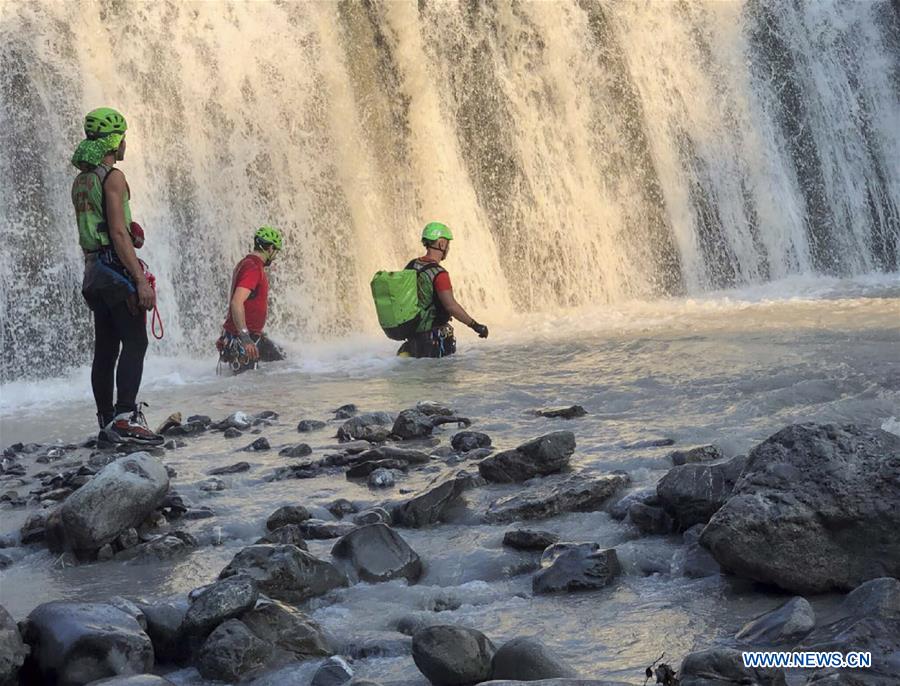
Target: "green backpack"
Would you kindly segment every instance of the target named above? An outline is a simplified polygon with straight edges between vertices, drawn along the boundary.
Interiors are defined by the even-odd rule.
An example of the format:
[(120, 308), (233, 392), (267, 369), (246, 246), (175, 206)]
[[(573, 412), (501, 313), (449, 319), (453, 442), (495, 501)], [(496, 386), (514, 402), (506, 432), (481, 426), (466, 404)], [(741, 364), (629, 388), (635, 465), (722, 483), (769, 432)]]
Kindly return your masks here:
[(389, 339), (400, 341), (407, 340), (415, 335), (423, 322), (423, 316), (427, 315), (420, 300), (419, 277), (423, 276), (428, 279), (434, 278), (430, 271), (441, 268), (430, 265), (422, 269), (415, 269), (412, 262), (406, 269), (398, 271), (378, 271), (372, 279), (370, 284), (379, 324)]

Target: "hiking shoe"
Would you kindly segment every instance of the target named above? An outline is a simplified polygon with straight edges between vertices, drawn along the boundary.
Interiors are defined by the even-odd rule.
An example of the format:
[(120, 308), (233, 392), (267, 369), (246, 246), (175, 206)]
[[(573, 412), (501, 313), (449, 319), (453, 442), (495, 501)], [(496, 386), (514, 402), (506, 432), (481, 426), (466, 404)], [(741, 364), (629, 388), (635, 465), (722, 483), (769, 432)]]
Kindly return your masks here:
[(164, 441), (164, 437), (157, 434), (150, 430), (142, 412), (136, 409), (133, 413), (120, 413), (102, 432), (115, 438), (111, 442), (126, 443), (151, 446), (161, 445)]

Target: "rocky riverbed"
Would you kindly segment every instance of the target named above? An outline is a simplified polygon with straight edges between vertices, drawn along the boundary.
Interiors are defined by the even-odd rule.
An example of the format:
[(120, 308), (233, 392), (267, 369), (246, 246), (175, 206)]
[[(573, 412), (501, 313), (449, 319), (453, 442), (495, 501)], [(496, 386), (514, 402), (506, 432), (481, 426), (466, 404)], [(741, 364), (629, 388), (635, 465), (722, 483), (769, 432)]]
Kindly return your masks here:
[[(273, 411), (237, 412), (223, 418), (172, 415), (164, 424), (165, 447), (133, 452), (92, 442), (58, 445), (18, 444), (7, 447), (0, 464), (5, 512), (20, 514), (21, 527), (3, 539), (4, 602), (17, 574), (45, 550), (57, 567), (96, 578), (129, 576), (143, 581), (123, 594), (92, 589), (90, 596), (41, 602), (16, 621), (5, 609), (0, 614), (0, 684), (190, 684), (215, 682), (328, 686), (377, 680), (386, 663), (407, 662), (407, 680), (454, 686), (484, 682), (642, 683), (643, 670), (630, 674), (567, 658), (554, 639), (555, 614), (621, 605), (649, 577), (677, 606), (684, 588), (706, 589), (733, 606), (733, 633), (710, 635), (706, 649), (690, 652), (678, 636), (683, 619), (660, 603), (642, 621), (656, 626), (645, 651), (666, 655), (645, 662), (662, 684), (889, 684), (900, 677), (900, 436), (870, 426), (808, 423), (787, 426), (743, 454), (728, 456), (717, 445), (681, 446), (664, 437), (647, 437), (622, 449), (661, 451), (671, 466), (652, 487), (636, 483), (629, 471), (588, 469), (577, 460), (579, 423), (588, 413), (580, 406), (541, 408), (533, 416), (556, 422), (551, 430), (510, 445), (499, 444), (461, 409), (425, 401), (398, 411), (338, 407), (330, 417), (286, 417)], [(861, 671), (788, 673), (742, 667), (741, 649), (871, 650), (873, 668)], [(237, 487), (249, 498), (266, 491), (245, 525), (261, 535), (250, 541), (217, 525), (216, 496)], [(184, 482), (179, 456), (197, 454), (204, 440), (235, 441), (233, 457)], [(168, 594), (166, 570), (193, 565), (198, 569), (196, 586)], [(525, 604), (536, 610), (527, 624), (484, 615), (506, 606), (514, 618)], [(604, 621), (591, 623), (598, 651), (608, 650), (603, 634), (618, 618), (604, 611)], [(294, 440), (276, 445), (266, 437), (290, 433)], [(328, 483), (353, 496), (329, 498)], [(280, 464), (256, 458), (277, 454)]]

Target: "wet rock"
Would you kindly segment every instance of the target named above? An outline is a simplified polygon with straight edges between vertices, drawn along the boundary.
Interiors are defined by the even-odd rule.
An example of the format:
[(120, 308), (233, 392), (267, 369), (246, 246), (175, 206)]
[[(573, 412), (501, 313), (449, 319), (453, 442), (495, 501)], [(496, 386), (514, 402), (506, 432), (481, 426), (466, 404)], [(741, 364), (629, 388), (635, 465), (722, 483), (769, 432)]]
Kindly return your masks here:
[(307, 462), (300, 464), (294, 464), (278, 468), (271, 476), (266, 477), (266, 481), (281, 481), (291, 479), (307, 479), (314, 478), (319, 475), (320, 471), (312, 464)]
[(239, 552), (220, 574), (220, 578), (227, 578), (240, 574), (246, 574), (255, 579), (261, 592), (272, 598), (290, 603), (296, 603), (310, 597), (321, 595), (333, 589), (346, 585), (346, 579), (332, 564), (319, 559), (293, 545), (253, 545), (245, 548)]
[(335, 559), (346, 562), (360, 580), (371, 583), (387, 581), (396, 578), (404, 578), (413, 584), (422, 575), (422, 564), (420, 558), (400, 535), (384, 523), (376, 523), (360, 527), (339, 539), (332, 549), (332, 555)]
[(704, 527), (703, 525), (696, 525), (683, 533), (684, 548), (682, 555), (682, 574), (689, 578), (703, 578), (720, 574), (721, 570), (719, 565), (708, 551), (699, 544), (699, 538)]
[(255, 426), (262, 425), (266, 425), (266, 426), (275, 424), (280, 415), (276, 412), (271, 410), (265, 410), (252, 415), (252, 424)]
[(492, 667), (491, 662), (495, 652), (495, 647), (487, 637), (477, 630), (457, 626), (437, 625), (422, 629), (413, 635), (412, 652), (414, 662), (423, 675), (435, 686), (466, 686), (470, 684), (486, 681), (491, 678)]
[(24, 662), (29, 651), (23, 642), (16, 622), (4, 607), (0, 606), (0, 686), (12, 686), (19, 683), (18, 676), (20, 669)]
[(507, 531), (504, 536), (502, 544), (519, 550), (542, 551), (551, 545), (557, 543), (559, 539), (558, 535), (549, 532), (526, 529), (516, 529), (518, 530)]
[(492, 443), (490, 436), (484, 433), (466, 430), (454, 434), (451, 439), (451, 445), (454, 450), (463, 453), (482, 448), (487, 448), (491, 447)]
[(197, 668), (202, 677), (212, 679), (233, 683), (249, 678), (263, 671), (272, 656), (273, 649), (270, 644), (257, 638), (241, 620), (231, 619), (218, 626), (205, 641), (198, 655)]
[(308, 550), (301, 528), (298, 524), (288, 524), (270, 531), (264, 536), (257, 540), (255, 544), (290, 544), (295, 545), (302, 550)]
[[(169, 478), (164, 466), (156, 459), (145, 453), (134, 453), (109, 464), (96, 474), (90, 482), (73, 493), (59, 508), (59, 529), (51, 538), (78, 553), (88, 554), (113, 541), (126, 529), (139, 526), (163, 501), (169, 488)], [(54, 552), (62, 552), (60, 545), (54, 545)]]
[(675, 443), (674, 439), (662, 437), (664, 438), (660, 438), (644, 439), (629, 443), (625, 443), (620, 446), (623, 449), (639, 449), (671, 446)]
[(154, 538), (129, 549), (116, 553), (115, 559), (143, 563), (154, 562), (174, 559), (183, 555), (198, 547), (200, 542), (191, 534), (183, 531), (174, 531)]
[(702, 464), (687, 464), (672, 468), (657, 484), (657, 493), (662, 506), (674, 519), (677, 530), (685, 530), (696, 524), (705, 524), (724, 504), (731, 494), (740, 471), (738, 463), (744, 464), (738, 457), (730, 462), (710, 465)]
[(736, 650), (721, 648), (714, 648), (691, 653), (685, 657), (678, 673), (681, 686), (715, 686), (721, 684), (751, 684), (755, 686), (786, 686), (785, 678), (783, 670), (748, 668), (743, 666), (742, 652)]
[(174, 426), (166, 430), (163, 435), (173, 437), (184, 437), (197, 435), (206, 431), (209, 425), (204, 423), (195, 421)]
[(238, 411), (232, 414), (223, 420), (211, 426), (212, 429), (225, 430), (229, 428), (234, 428), (243, 431), (250, 429), (253, 424), (253, 418), (245, 412)]
[(147, 625), (146, 632), (151, 640), (157, 662), (171, 663), (180, 662), (186, 657), (188, 647), (181, 634), (181, 628), (188, 607), (186, 603), (161, 603), (159, 604), (137, 604), (145, 617)]
[(238, 429), (233, 427), (230, 427), (225, 430), (223, 434), (224, 438), (228, 439), (237, 438), (243, 436), (243, 432)]
[(108, 603), (113, 606), (132, 616), (138, 623), (142, 630), (146, 632), (148, 627), (146, 617), (143, 612), (137, 604), (121, 596), (113, 596), (108, 599)]
[(183, 497), (173, 490), (170, 490), (165, 497), (159, 507), (166, 512), (168, 518), (173, 519), (181, 517), (191, 509), (185, 501)]
[(209, 507), (204, 506), (202, 507), (193, 508), (185, 513), (182, 517), (186, 520), (197, 520), (210, 518), (215, 516), (215, 512)]
[(349, 664), (342, 658), (338, 656), (332, 656), (319, 666), (310, 682), (310, 686), (340, 686), (349, 682), (353, 677), (353, 671)]
[(389, 427), (393, 423), (394, 419), (390, 414), (382, 412), (360, 414), (345, 421), (338, 430), (337, 435), (339, 442), (346, 442), (356, 440), (366, 440), (379, 439), (372, 442), (380, 442), (385, 440), (390, 431)]
[[(6, 569), (13, 565), (15, 561), (13, 558), (6, 554), (0, 553), (0, 570)], [(2, 684), (1, 680), (0, 684)]]
[(212, 477), (198, 484), (198, 488), (202, 491), (207, 492), (219, 492), (226, 489), (226, 483), (220, 478), (216, 477)]
[(533, 638), (518, 637), (509, 641), (499, 648), (493, 658), (492, 665), (493, 669), (492, 680), (505, 679), (531, 682), (543, 679), (564, 678), (578, 678), (578, 673), (539, 641)]
[(307, 443), (299, 443), (284, 448), (279, 451), (279, 455), (292, 458), (296, 458), (305, 457), (312, 454), (312, 449)]
[(557, 418), (570, 419), (583, 417), (588, 414), (582, 406), (578, 405), (571, 406), (542, 409), (535, 411), (536, 415), (549, 418)]
[(43, 541), (46, 535), (46, 516), (40, 513), (36, 513), (29, 516), (26, 520), (20, 532), (21, 541), (23, 545), (26, 545)]
[(388, 525), (392, 524), (391, 514), (385, 509), (381, 507), (376, 507), (360, 513), (353, 517), (352, 521), (359, 526), (363, 526), (378, 523), (383, 523)]
[(321, 627), (301, 611), (277, 601), (269, 601), (245, 613), (240, 620), (260, 639), (291, 655), (295, 659), (301, 660), (332, 655), (332, 651), (328, 641)]
[(174, 412), (157, 427), (156, 433), (160, 435), (165, 435), (166, 432), (175, 427), (180, 425), (182, 421), (182, 414), (179, 412)]
[(575, 449), (574, 433), (567, 431), (558, 431), (537, 438), (527, 442), (512, 450), (503, 451), (485, 458), (479, 465), (479, 472), (486, 480), (498, 483), (508, 483), (521, 482), (536, 476), (544, 476), (560, 471), (568, 466), (569, 460)]
[(181, 631), (186, 635), (203, 637), (224, 621), (238, 617), (255, 606), (259, 593), (256, 583), (252, 578), (242, 575), (237, 575), (214, 583), (204, 589), (199, 595), (194, 598), (185, 615)]
[(392, 469), (403, 470), (407, 468), (407, 464), (396, 460), (380, 460), (373, 462), (364, 462), (356, 464), (349, 468), (345, 474), (347, 479), (355, 479), (366, 478), (372, 473), (379, 469), (386, 470)]
[(600, 510), (606, 501), (629, 483), (629, 476), (623, 473), (615, 473), (593, 478), (575, 475), (551, 484), (542, 484), (526, 489), (515, 495), (498, 499), (491, 504), (486, 515), (487, 522), (510, 522), (518, 520), (541, 519), (552, 517), (564, 512), (593, 511)]
[[(362, 659), (411, 656), (412, 646), (411, 637), (398, 632), (388, 631), (376, 631), (352, 636), (342, 640), (339, 649), (340, 654), (345, 655), (355, 660)], [(355, 680), (355, 684), (362, 680)]]
[(357, 528), (352, 522), (338, 521), (333, 522), (316, 519), (310, 519), (302, 522), (298, 525), (303, 535), (306, 540), (324, 540), (338, 538), (351, 532)]
[(658, 506), (660, 502), (656, 492), (656, 487), (649, 487), (627, 493), (608, 507), (608, 512), (613, 519), (620, 521), (624, 519), (628, 516), (628, 510), (633, 503), (641, 503), (650, 506)]
[(442, 520), (448, 509), (459, 503), (466, 485), (463, 479), (454, 476), (441, 479), (394, 508), (392, 512), (392, 520), (396, 525), (417, 528), (428, 526), (437, 523)]
[(798, 593), (811, 593), (848, 589), (877, 576), (900, 576), (900, 488), (900, 437), (870, 426), (802, 424), (786, 427), (753, 449), (731, 497), (713, 517), (701, 536), (701, 544), (708, 548), (723, 568), (738, 575)]
[(133, 675), (112, 677), (90, 682), (87, 686), (174, 686), (174, 683), (163, 677), (151, 674), (140, 674), (138, 675)]
[(116, 552), (111, 544), (106, 544), (98, 550), (96, 555), (96, 559), (101, 562), (109, 561), (115, 557)]
[(206, 415), (201, 415), (192, 415), (187, 418), (187, 423), (198, 423), (208, 427), (213, 423), (212, 418)]
[(599, 589), (610, 584), (621, 572), (615, 549), (597, 550), (591, 551), (580, 546), (560, 553), (550, 565), (535, 573), (532, 579), (532, 589), (535, 594), (541, 594), (557, 592), (568, 592)]
[(206, 473), (213, 476), (221, 475), (225, 475), (239, 473), (249, 471), (252, 466), (248, 463), (243, 461), (230, 465), (211, 469)]
[(375, 470), (367, 477), (367, 484), (373, 488), (391, 488), (396, 484), (394, 473), (388, 469), (380, 468)]
[(357, 513), (358, 511), (357, 507), (347, 499), (340, 498), (329, 504), (327, 508), (330, 513), (338, 519), (340, 519), (347, 515)]
[[(533, 681), (507, 680), (494, 680), (483, 682), (478, 686), (632, 686), (628, 683), (619, 681), (571, 678), (554, 678), (552, 679), (544, 679)], [(716, 686), (726, 686), (724, 684)]]
[(31, 647), (31, 654), (26, 663), (26, 670), (48, 683), (81, 684), (116, 675), (149, 672), (155, 659), (150, 639), (133, 617), (117, 608), (105, 603), (82, 603), (55, 601), (40, 605), (31, 612), (23, 627), (23, 638)]
[(299, 422), (297, 426), (297, 432), (304, 433), (315, 431), (326, 427), (327, 425), (325, 422), (317, 420), (305, 419)]
[(629, 506), (628, 517), (643, 534), (650, 535), (655, 535), (671, 533), (674, 529), (674, 520), (666, 512), (662, 507), (654, 507), (638, 502), (634, 502)]
[(355, 465), (368, 462), (379, 462), (385, 460), (393, 460), (399, 463), (407, 465), (417, 465), (426, 464), (431, 461), (430, 456), (421, 451), (391, 446), (380, 446), (380, 447), (366, 450), (354, 456), (350, 463)]
[(279, 508), (269, 516), (266, 522), (266, 528), (270, 531), (277, 529), (290, 524), (299, 524), (311, 518), (311, 516), (307, 508), (299, 505), (287, 505)]
[(684, 450), (680, 450), (672, 451), (669, 456), (675, 466), (693, 463), (702, 463), (722, 459), (724, 456), (718, 447), (714, 445), (704, 445)]
[(351, 403), (343, 405), (333, 411), (335, 419), (348, 419), (358, 414), (359, 411), (356, 405)]
[(428, 416), (451, 416), (455, 414), (453, 410), (436, 402), (430, 401), (421, 401), (416, 404), (415, 409), (420, 412)]
[(433, 429), (440, 425), (450, 423), (456, 423), (467, 427), (472, 423), (468, 418), (453, 416), (447, 416), (440, 414), (427, 414), (417, 409), (409, 409), (401, 412), (398, 416), (393, 425), (391, 433), (404, 440), (422, 439), (431, 436)]
[(253, 452), (266, 451), (272, 449), (268, 441), (265, 437), (260, 437), (244, 448), (243, 449), (244, 451)]
[(735, 638), (743, 642), (754, 646), (763, 645), (773, 645), (793, 644), (811, 632), (815, 625), (815, 614), (813, 608), (805, 598), (798, 596), (771, 611), (757, 617), (748, 623), (736, 634)]
[[(836, 674), (860, 679), (867, 686), (871, 683), (897, 684), (897, 675), (900, 668), (900, 579), (884, 577), (865, 582), (848, 594), (834, 613), (823, 622), (798, 645), (794, 650), (835, 652), (866, 651), (872, 653), (872, 667), (868, 669), (850, 670), (840, 670)], [(820, 672), (815, 676), (826, 676)]]

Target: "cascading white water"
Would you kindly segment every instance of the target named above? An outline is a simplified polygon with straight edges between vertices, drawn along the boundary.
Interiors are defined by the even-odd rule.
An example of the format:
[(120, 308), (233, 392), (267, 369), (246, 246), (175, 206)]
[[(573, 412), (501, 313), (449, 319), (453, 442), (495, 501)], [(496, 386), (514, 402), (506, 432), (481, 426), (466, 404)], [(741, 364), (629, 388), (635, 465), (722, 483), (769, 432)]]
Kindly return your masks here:
[(45, 2), (0, 2), (0, 185), (1, 381), (58, 373), (89, 358), (90, 326), (80, 295), (81, 262), (68, 194), (74, 170), (68, 163), (85, 110), (102, 105), (117, 106), (129, 120), (127, 171), (135, 216), (149, 232), (143, 256), (159, 276), (169, 351), (209, 349), (221, 323), (231, 268), (245, 249), (254, 226), (269, 222), (286, 230), (288, 247), (273, 274), (272, 330), (292, 339), (328, 338), (375, 326), (367, 282), (377, 268), (398, 268), (418, 252), (417, 233), (426, 220), (445, 220), (458, 235), (448, 262), (460, 300), (477, 313), (531, 310), (695, 292), (805, 273), (845, 274), (897, 270), (900, 249), (900, 17), (895, 3), (672, 2), (336, 2)]

